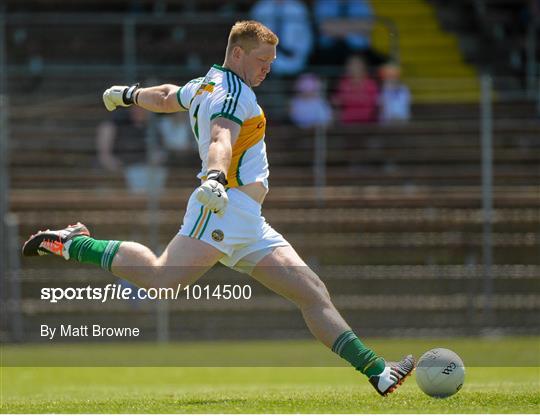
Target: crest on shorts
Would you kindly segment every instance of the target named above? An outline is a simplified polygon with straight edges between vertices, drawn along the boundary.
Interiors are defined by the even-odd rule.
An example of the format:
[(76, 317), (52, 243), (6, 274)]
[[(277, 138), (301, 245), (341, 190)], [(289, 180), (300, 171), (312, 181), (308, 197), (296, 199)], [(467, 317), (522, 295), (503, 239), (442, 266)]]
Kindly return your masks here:
[(213, 240), (217, 242), (221, 242), (224, 238), (224, 234), (222, 230), (218, 229), (214, 230), (213, 230), (211, 234)]

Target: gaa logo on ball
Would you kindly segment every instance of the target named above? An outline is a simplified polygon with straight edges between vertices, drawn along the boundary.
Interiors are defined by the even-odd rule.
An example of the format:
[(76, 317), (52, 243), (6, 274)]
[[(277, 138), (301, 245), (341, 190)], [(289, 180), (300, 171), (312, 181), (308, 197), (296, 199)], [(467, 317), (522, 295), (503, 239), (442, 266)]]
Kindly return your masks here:
[(451, 350), (443, 348), (435, 348), (422, 355), (418, 362), (416, 372), (416, 380), (418, 385), (423, 392), (430, 396), (438, 398), (443, 398), (448, 397), (456, 393), (460, 390), (464, 383), (465, 371), (463, 362), (459, 356)]

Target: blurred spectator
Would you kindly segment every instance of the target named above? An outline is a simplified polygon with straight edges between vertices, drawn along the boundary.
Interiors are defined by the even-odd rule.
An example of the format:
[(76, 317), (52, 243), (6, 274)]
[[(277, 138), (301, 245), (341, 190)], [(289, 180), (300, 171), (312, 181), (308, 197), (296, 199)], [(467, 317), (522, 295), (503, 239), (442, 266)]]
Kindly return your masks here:
[(314, 9), (315, 18), (319, 34), (317, 55), (315, 61), (320, 64), (327, 65), (342, 65), (351, 54), (361, 55), (370, 65), (378, 65), (385, 61), (385, 57), (373, 50), (371, 43), (371, 36), (373, 21), (373, 11), (369, 0), (315, 0)]
[(535, 21), (540, 22), (540, 0), (531, 0), (531, 2), (530, 6), (532, 19), (537, 20)]
[(379, 100), (380, 104), (380, 121), (384, 123), (399, 121), (408, 121), (410, 118), (410, 111), (411, 95), (408, 87), (400, 81), (400, 68), (394, 64), (388, 64), (381, 68), (381, 78), (383, 82)]
[(141, 0), (131, 0), (129, 5), (128, 8), (128, 12), (134, 14), (141, 14), (145, 12), (145, 6), (143, 1)]
[[(137, 106), (133, 106), (125, 111), (118, 110), (113, 113), (112, 119), (102, 122), (97, 128), (97, 143), (98, 161), (102, 167), (111, 172), (123, 172), (125, 177), (128, 190), (134, 193), (144, 193), (150, 190), (160, 190), (164, 187), (167, 174), (165, 169), (162, 165), (165, 159), (165, 154), (159, 145), (153, 145), (150, 134), (149, 117), (150, 113)], [(158, 135), (154, 134), (156, 143)]]
[(295, 75), (302, 71), (306, 65), (307, 59), (312, 50), (313, 38), (308, 9), (305, 4), (298, 0), (259, 0), (253, 7), (251, 11), (251, 17), (261, 22), (270, 28), (279, 38), (279, 43), (277, 47), (277, 58), (272, 67), (272, 71), (277, 75)]
[(194, 149), (191, 131), (188, 119), (187, 112), (176, 112), (178, 113), (166, 114), (161, 116), (158, 122), (158, 130), (162, 138), (165, 146), (168, 150), (175, 151), (182, 151)]
[(295, 125), (301, 128), (311, 128), (321, 126), (326, 126), (332, 122), (332, 110), (330, 105), (324, 97), (322, 89), (322, 84), (319, 78), (313, 74), (302, 74), (297, 81), (295, 87), (297, 94), (292, 98), (290, 106), (290, 119)]
[(378, 96), (379, 92), (376, 82), (369, 75), (365, 64), (361, 57), (354, 55), (348, 59), (346, 66), (346, 73), (340, 80), (333, 101), (339, 110), (339, 118), (342, 123), (362, 123), (375, 122), (377, 118)]
[[(520, 23), (525, 27), (531, 22), (540, 22), (540, 0), (529, 0), (528, 4), (522, 4), (520, 13)], [(518, 29), (522, 29), (520, 26)]]
[(42, 48), (41, 41), (38, 36), (32, 36), (26, 27), (19, 27), (11, 32), (13, 45), (13, 54), (11, 55), (18, 63), (26, 65), (30, 73), (29, 84), (26, 88), (31, 90), (39, 87), (43, 81), (44, 65), (44, 60), (42, 56)]
[(187, 112), (176, 112), (178, 113), (167, 114), (160, 116), (157, 126), (158, 131), (163, 141), (163, 144), (167, 151), (167, 157), (169, 164), (183, 163), (192, 161), (197, 148), (190, 126)]

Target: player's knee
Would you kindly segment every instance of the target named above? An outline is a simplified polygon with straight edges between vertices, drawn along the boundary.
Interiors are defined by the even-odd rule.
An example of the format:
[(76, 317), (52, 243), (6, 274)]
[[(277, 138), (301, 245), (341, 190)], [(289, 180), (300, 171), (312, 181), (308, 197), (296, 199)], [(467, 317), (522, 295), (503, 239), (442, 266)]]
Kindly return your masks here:
[(331, 302), (330, 295), (325, 285), (321, 281), (321, 285), (317, 287), (315, 296), (312, 303), (313, 303), (320, 305), (326, 305), (331, 304)]
[(167, 270), (165, 266), (161, 264), (157, 260), (152, 262), (147, 266), (145, 268), (144, 273), (150, 278), (147, 283), (145, 289), (160, 289), (173, 287), (173, 283), (168, 277)]
[(151, 276), (150, 283), (152, 288), (159, 289), (172, 289), (176, 290), (179, 286), (184, 287), (193, 281), (192, 269), (185, 267), (178, 267), (162, 264), (158, 261), (153, 265), (149, 271), (149, 275)]
[(300, 293), (295, 303), (302, 308), (306, 308), (314, 306), (319, 306), (331, 303), (330, 296), (325, 284), (321, 281), (319, 277), (314, 275), (306, 279), (306, 283), (303, 289)]

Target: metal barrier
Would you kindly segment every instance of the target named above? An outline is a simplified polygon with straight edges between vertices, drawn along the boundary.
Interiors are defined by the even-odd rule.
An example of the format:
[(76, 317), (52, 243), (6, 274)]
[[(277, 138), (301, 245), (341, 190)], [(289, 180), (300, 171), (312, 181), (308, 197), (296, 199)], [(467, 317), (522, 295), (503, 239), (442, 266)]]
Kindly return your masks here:
[(8, 161), (8, 136), (8, 105), (6, 63), (5, 36), (5, 18), (4, 14), (0, 12), (0, 302), (5, 298), (5, 286), (4, 281), (8, 271), (8, 265), (7, 228), (6, 224), (8, 209), (9, 194)]
[(532, 98), (536, 98), (540, 104), (540, 84), (539, 80), (540, 76), (540, 69), (537, 56), (540, 52), (538, 41), (538, 36), (540, 33), (540, 22), (536, 19), (532, 18), (530, 21), (527, 28), (526, 45), (526, 82), (528, 94)]
[(482, 78), (481, 123), (481, 148), (482, 154), (481, 158), (482, 162), (482, 195), (483, 217), (483, 236), (482, 259), (484, 267), (484, 296), (486, 300), (484, 308), (484, 321), (487, 326), (492, 322), (493, 306), (493, 277), (492, 273), (493, 259), (493, 237), (492, 233), (493, 221), (493, 140), (492, 85), (492, 79), (490, 75), (484, 74)]
[(11, 330), (12, 340), (17, 341), (24, 341), (24, 328), (21, 299), (21, 292), (22, 288), (20, 276), (21, 268), (20, 260), (19, 233), (19, 222), (16, 214), (10, 213), (5, 216), (6, 235), (8, 250), (7, 272), (5, 276), (8, 295), (1, 308), (6, 310), (6, 315), (9, 322), (9, 326)]

